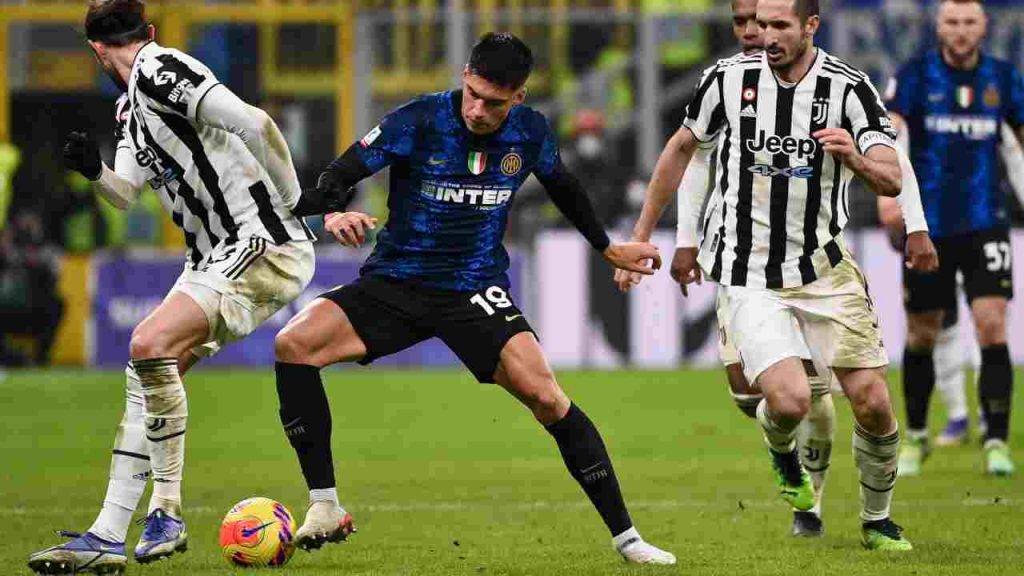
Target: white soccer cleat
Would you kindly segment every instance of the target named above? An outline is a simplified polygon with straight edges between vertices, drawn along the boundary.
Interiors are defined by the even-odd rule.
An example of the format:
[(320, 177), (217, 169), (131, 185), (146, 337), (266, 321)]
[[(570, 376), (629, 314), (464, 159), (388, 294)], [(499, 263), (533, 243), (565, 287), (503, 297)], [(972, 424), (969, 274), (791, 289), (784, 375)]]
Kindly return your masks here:
[(308, 551), (318, 549), (328, 542), (344, 542), (350, 534), (356, 532), (351, 515), (338, 505), (333, 502), (325, 501), (314, 501), (308, 509), (303, 523), (296, 533), (295, 544), (298, 548)]
[(638, 536), (630, 538), (620, 545), (614, 547), (627, 563), (640, 564), (667, 565), (676, 565), (676, 557), (671, 553), (660, 549), (646, 542)]

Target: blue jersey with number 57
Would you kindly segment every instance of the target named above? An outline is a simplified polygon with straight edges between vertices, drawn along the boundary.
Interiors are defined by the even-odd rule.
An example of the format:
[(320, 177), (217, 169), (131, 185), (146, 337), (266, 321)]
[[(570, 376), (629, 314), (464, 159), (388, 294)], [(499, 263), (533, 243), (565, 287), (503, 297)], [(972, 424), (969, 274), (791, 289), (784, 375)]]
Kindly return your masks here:
[(478, 136), (467, 130), (461, 115), (461, 90), (421, 96), (389, 114), (355, 146), (363, 162), (374, 173), (390, 165), (388, 206), (390, 213), (386, 224), (378, 236), (375, 249), (362, 268), (361, 274), (415, 281), (429, 287), (460, 291), (475, 291), (492, 286), (508, 287), (509, 256), (502, 244), (513, 196), (529, 175), (549, 176), (560, 164), (556, 140), (544, 116), (524, 105), (514, 106), (504, 124), (492, 135)]
[(1008, 226), (1005, 194), (999, 187), (998, 147), (1004, 122), (1016, 129), (1024, 125), (1024, 80), (1011, 64), (982, 54), (978, 65), (972, 70), (955, 69), (946, 64), (938, 51), (933, 51), (903, 66), (887, 92), (888, 109), (906, 118), (909, 130), (911, 158), (919, 183), (927, 221), (932, 237), (947, 237)]

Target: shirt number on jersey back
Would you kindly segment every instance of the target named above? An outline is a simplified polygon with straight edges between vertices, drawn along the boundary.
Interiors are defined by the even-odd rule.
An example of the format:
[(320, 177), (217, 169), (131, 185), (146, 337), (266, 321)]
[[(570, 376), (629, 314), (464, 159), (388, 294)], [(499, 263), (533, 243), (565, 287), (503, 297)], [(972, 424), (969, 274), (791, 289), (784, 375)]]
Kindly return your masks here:
[(1011, 267), (1011, 256), (1010, 243), (1003, 241), (992, 241), (983, 245), (983, 248), (987, 262), (986, 266), (988, 271), (992, 272), (1005, 271), (1009, 271)]
[(494, 315), (496, 311), (495, 308), (502, 309), (511, 307), (512, 303), (505, 290), (497, 286), (493, 286), (486, 290), (483, 294), (477, 293), (470, 300), (471, 304), (478, 305), (490, 316)]

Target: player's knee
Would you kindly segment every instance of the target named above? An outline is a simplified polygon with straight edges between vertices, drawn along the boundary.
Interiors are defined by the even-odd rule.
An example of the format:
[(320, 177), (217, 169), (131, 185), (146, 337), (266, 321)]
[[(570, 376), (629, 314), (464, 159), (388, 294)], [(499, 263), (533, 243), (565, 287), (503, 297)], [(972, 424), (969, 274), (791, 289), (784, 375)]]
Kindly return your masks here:
[(774, 394), (767, 397), (768, 407), (772, 415), (776, 418), (780, 420), (799, 422), (804, 419), (810, 410), (811, 404), (810, 392), (806, 390), (792, 390), (782, 394)]
[(976, 321), (976, 327), (978, 342), (981, 347), (1003, 344), (1006, 342), (1006, 321), (1004, 316), (1000, 314), (988, 314), (983, 316), (979, 316)]
[(941, 315), (937, 314), (915, 314), (908, 317), (907, 332), (907, 346), (916, 350), (928, 350), (934, 348), (942, 328), (942, 322)]
[(171, 342), (164, 338), (157, 332), (143, 329), (137, 327), (133, 332), (130, 341), (130, 357), (134, 359), (141, 359), (162, 358), (176, 356), (171, 349)]
[(293, 326), (289, 325), (284, 328), (276, 335), (274, 345), (276, 361), (295, 364), (307, 364), (310, 357), (313, 351), (313, 347), (309, 339), (304, 336), (300, 330), (296, 330)]
[(870, 385), (862, 387), (849, 398), (853, 412), (863, 424), (864, 420), (872, 421), (888, 418), (892, 412), (892, 408), (885, 381), (878, 377)]

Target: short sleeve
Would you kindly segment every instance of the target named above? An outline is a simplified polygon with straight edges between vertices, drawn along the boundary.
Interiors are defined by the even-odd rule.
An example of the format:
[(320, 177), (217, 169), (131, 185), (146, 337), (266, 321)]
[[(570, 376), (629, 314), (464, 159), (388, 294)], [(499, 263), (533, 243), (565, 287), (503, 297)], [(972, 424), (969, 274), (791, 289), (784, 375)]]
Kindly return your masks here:
[(885, 100), (887, 108), (893, 112), (902, 116), (907, 117), (912, 116), (913, 103), (913, 99), (916, 92), (916, 83), (911, 67), (905, 66), (894, 76), (889, 81), (885, 91)]
[(875, 145), (882, 145), (895, 149), (896, 132), (886, 110), (877, 92), (868, 80), (864, 78), (851, 88), (846, 98), (843, 113), (843, 124), (851, 129), (854, 140), (862, 154)]
[(1005, 114), (1005, 122), (1017, 131), (1024, 126), (1024, 78), (1011, 64), (1010, 69), (1010, 77), (1009, 96), (1007, 100), (1007, 108)]
[(194, 121), (201, 99), (215, 86), (219, 84), (213, 73), (204, 65), (197, 60), (183, 53), (175, 51), (157, 55), (143, 63), (136, 81), (138, 89), (144, 96), (164, 109)]
[(546, 119), (542, 119), (540, 123), (543, 134), (543, 139), (537, 162), (533, 171), (538, 178), (543, 178), (553, 174), (561, 162), (558, 142), (554, 133)]
[(704, 71), (698, 84), (697, 89), (692, 99), (687, 105), (683, 125), (689, 129), (700, 142), (706, 143), (714, 140), (722, 126), (724, 115), (724, 111), (719, 84), (722, 80), (717, 65)]
[(371, 172), (376, 172), (400, 159), (409, 157), (414, 149), (416, 135), (426, 115), (427, 102), (422, 99), (416, 99), (396, 109), (381, 119), (380, 123), (366, 134), (358, 143), (356, 150), (362, 161)]

